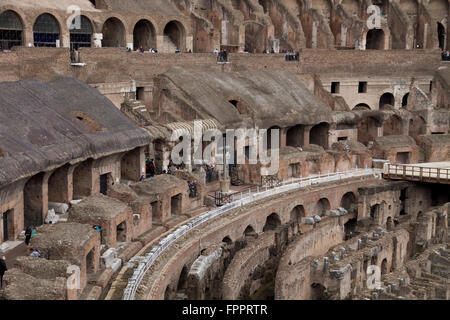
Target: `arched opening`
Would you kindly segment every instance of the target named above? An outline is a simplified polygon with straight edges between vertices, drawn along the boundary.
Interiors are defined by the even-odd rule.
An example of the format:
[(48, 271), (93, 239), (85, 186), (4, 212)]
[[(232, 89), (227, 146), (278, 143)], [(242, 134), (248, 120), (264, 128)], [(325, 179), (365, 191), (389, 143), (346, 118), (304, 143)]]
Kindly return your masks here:
[(326, 198), (322, 198), (317, 202), (316, 207), (316, 214), (320, 216), (325, 216), (326, 212), (331, 209), (330, 203), (328, 199)]
[(164, 300), (170, 300), (171, 298), (172, 293), (171, 292), (170, 286), (169, 284), (166, 288), (164, 295)]
[(185, 265), (184, 265), (180, 274), (177, 286), (177, 293), (185, 293), (186, 287), (187, 289), (187, 283), (188, 273), (189, 271), (187, 266)]
[(246, 103), (244, 103), (238, 99), (231, 99), (227, 101), (232, 104), (240, 114), (247, 114), (248, 112), (247, 108), (245, 104)]
[(176, 21), (171, 21), (164, 27), (164, 52), (169, 53), (174, 53), (178, 50), (182, 53), (185, 49), (185, 45), (186, 41), (185, 37), (185, 28), (180, 22)]
[(0, 50), (9, 50), (15, 46), (21, 46), (23, 43), (23, 24), (21, 19), (19, 15), (13, 11), (9, 10), (0, 14)]
[(247, 23), (245, 26), (245, 51), (252, 53), (261, 53), (265, 50), (267, 50), (266, 39), (264, 31), (265, 31), (265, 27), (259, 24), (255, 23)]
[(345, 209), (350, 213), (354, 213), (357, 212), (358, 208), (357, 204), (357, 200), (353, 192), (348, 192), (342, 197), (341, 201), (340, 206)]
[(407, 107), (408, 103), (409, 93), (407, 93), (403, 96), (402, 101), (402, 107), (405, 108)]
[(387, 220), (386, 224), (386, 228), (389, 232), (390, 231), (394, 229), (394, 223), (392, 217), (388, 217)]
[(278, 130), (278, 138), (279, 136), (278, 143), (278, 149), (281, 145), (280, 141), (281, 139), (281, 132), (280, 134), (281, 128), (278, 126), (271, 126), (267, 131), (267, 138), (264, 144), (266, 147), (267, 145), (267, 150), (271, 149), (273, 147), (277, 147), (272, 145), (272, 135), (274, 135), (274, 140), (275, 138), (276, 130)]
[(48, 198), (49, 202), (60, 203), (67, 203), (71, 200), (71, 196), (69, 193), (69, 173), (71, 165), (67, 163), (67, 165), (57, 169), (50, 177), (48, 181)]
[(277, 228), (281, 225), (281, 221), (277, 213), (273, 213), (266, 218), (266, 222), (263, 228), (263, 232), (271, 230), (275, 230)]
[(325, 149), (329, 148), (328, 147), (328, 146), (329, 124), (324, 122), (313, 127), (310, 131), (310, 144), (313, 144), (321, 146)]
[(384, 259), (383, 260), (381, 264), (381, 274), (383, 275), (388, 273), (387, 263), (387, 259), (386, 258)]
[(254, 229), (250, 224), (249, 227), (248, 225), (244, 231), (244, 238), (247, 239), (252, 238), (256, 238), (257, 236), (257, 234)]
[(395, 99), (393, 94), (388, 92), (382, 95), (379, 100), (379, 107), (380, 109), (386, 105), (395, 106)]
[(147, 51), (151, 49), (156, 49), (156, 32), (154, 27), (152, 23), (145, 19), (141, 19), (143, 20), (138, 21), (135, 26), (133, 31), (134, 47), (135, 49), (142, 48)]
[(90, 21), (87, 17), (83, 16), (79, 16), (74, 18), (71, 25), (70, 32), (70, 50), (77, 50), (81, 47), (91, 47), (92, 36), (93, 32), (92, 25)]
[(81, 199), (90, 195), (91, 195), (93, 187), (92, 182), (92, 171), (93, 159), (89, 159), (79, 164), (74, 170), (73, 175), (73, 199), (78, 200), (76, 199)]
[(231, 245), (233, 243), (232, 239), (228, 236), (227, 236), (223, 238), (222, 241), (222, 242), (228, 244), (226, 245)]
[(438, 37), (439, 47), (441, 50), (445, 50), (445, 40), (446, 36), (445, 27), (439, 22), (437, 22), (437, 29)]
[(358, 123), (358, 141), (362, 143), (367, 145), (368, 142), (376, 141), (375, 140), (378, 136), (378, 127), (382, 127), (378, 120), (372, 117), (367, 117)]
[(367, 32), (366, 41), (366, 49), (369, 50), (382, 50), (384, 49), (385, 35), (383, 30), (381, 29), (372, 29)]
[(357, 223), (357, 219), (355, 218), (351, 219), (349, 219), (344, 225), (345, 240), (347, 240), (355, 236), (356, 234)]
[(361, 104), (357, 104), (353, 109), (354, 110), (371, 110), (371, 109), (368, 105), (364, 103), (359, 103)]
[(24, 187), (24, 228), (43, 225), (44, 221), (44, 194), (43, 185), (44, 173), (39, 173), (28, 180)]
[(322, 285), (317, 283), (313, 283), (311, 286), (311, 300), (328, 300), (329, 298), (328, 293), (327, 295), (326, 288)]
[(409, 125), (409, 131), (408, 135), (414, 138), (415, 140), (420, 135), (422, 135), (426, 133), (426, 123), (424, 119), (420, 116), (415, 116), (410, 120)]
[(37, 18), (33, 26), (34, 44), (37, 47), (57, 47), (57, 41), (60, 37), (60, 29), (59, 24), (57, 20), (52, 14), (44, 13)]
[(113, 17), (106, 20), (104, 24), (102, 30), (103, 36), (102, 47), (126, 47), (126, 39), (125, 35), (126, 33), (124, 24), (117, 18)]
[(402, 120), (400, 117), (396, 115), (392, 115), (389, 119), (384, 122), (383, 129), (383, 134), (384, 136), (397, 135), (402, 135)]
[(305, 129), (303, 125), (296, 125), (288, 130), (286, 136), (286, 144), (287, 146), (298, 147), (302, 147), (304, 144), (304, 135)]
[(381, 206), (378, 204), (376, 204), (370, 207), (370, 217), (373, 222), (378, 221), (378, 219), (380, 215)]
[(303, 219), (306, 215), (304, 207), (301, 205), (296, 205), (298, 206), (294, 207), (290, 213), (290, 222), (294, 224), (294, 226), (298, 226), (302, 221), (302, 217)]

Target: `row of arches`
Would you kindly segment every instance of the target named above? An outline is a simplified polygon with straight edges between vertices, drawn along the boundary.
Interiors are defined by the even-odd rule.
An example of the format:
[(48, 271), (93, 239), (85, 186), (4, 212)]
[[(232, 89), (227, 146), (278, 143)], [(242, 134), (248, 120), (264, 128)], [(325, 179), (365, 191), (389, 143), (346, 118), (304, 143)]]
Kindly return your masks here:
[[(386, 106), (395, 107), (395, 98), (393, 94), (389, 92), (385, 92), (380, 96), (378, 105), (379, 109), (382, 109), (386, 107)], [(352, 109), (355, 110), (371, 110), (370, 106), (368, 104), (364, 103), (359, 103)], [(407, 93), (403, 95), (401, 104), (402, 108), (407, 108), (409, 100), (409, 92), (407, 92)]]
[[(7, 10), (0, 14), (0, 41), (1, 49), (8, 50), (15, 46), (20, 46), (24, 45), (24, 35), (25, 29), (23, 21), (19, 14), (12, 10)], [(49, 13), (43, 13), (37, 17), (33, 25), (33, 36), (34, 46), (39, 47), (56, 47), (60, 45), (61, 38), (61, 27), (56, 17)], [(70, 36), (70, 49), (77, 49), (81, 47), (91, 47), (93, 43), (94, 28), (90, 19), (83, 15), (73, 17), (69, 30)], [(111, 17), (104, 22), (102, 29), (103, 38), (102, 43), (102, 47), (125, 47), (128, 45), (125, 25), (119, 18)], [(177, 48), (181, 51), (185, 50), (186, 46), (186, 30), (183, 24), (176, 20), (171, 20), (165, 26), (163, 32), (163, 44), (164, 48), (158, 48), (162, 51), (167, 52), (174, 52)], [(135, 25), (133, 31), (133, 45), (135, 49), (141, 47), (145, 50), (152, 48), (157, 48), (157, 34), (156, 29), (153, 23), (146, 19), (141, 19)]]
[[(260, 236), (259, 232), (286, 232), (285, 227), (289, 228), (289, 238), (294, 235), (300, 233), (300, 226), (303, 222), (302, 219), (308, 216), (318, 215), (323, 216), (325, 212), (331, 209), (331, 202), (327, 197), (323, 197), (313, 204), (309, 203), (295, 203), (290, 211), (288, 221), (286, 221), (287, 217), (283, 217), (276, 211), (268, 211), (265, 221), (263, 226), (252, 223), (243, 225), (241, 229), (232, 235), (225, 232), (221, 241), (230, 251), (231, 260), (237, 251), (245, 247), (248, 241), (252, 241)], [(185, 293), (188, 288), (189, 274), (189, 270), (194, 258), (190, 258), (182, 265), (172, 280), (166, 287), (164, 293), (164, 300), (174, 299), (191, 298)], [(357, 197), (353, 191), (349, 191), (343, 194), (339, 203), (341, 207), (345, 208), (349, 213), (357, 213)], [(202, 288), (204, 291), (204, 299), (220, 299), (221, 292), (210, 286), (213, 282), (206, 282)], [(349, 224), (354, 222), (354, 218), (344, 225), (344, 229), (347, 230)], [(305, 208), (310, 208), (311, 212), (307, 213)], [(199, 254), (203, 254), (204, 248)], [(230, 260), (225, 265), (229, 265)]]

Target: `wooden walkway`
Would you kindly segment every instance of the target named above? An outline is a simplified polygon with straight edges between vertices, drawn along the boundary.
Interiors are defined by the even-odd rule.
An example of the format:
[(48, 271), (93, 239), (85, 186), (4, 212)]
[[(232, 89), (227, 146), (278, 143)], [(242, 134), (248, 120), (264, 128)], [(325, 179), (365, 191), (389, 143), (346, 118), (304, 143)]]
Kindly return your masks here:
[(450, 162), (431, 162), (433, 163), (410, 164), (385, 164), (383, 170), (383, 177), (387, 179), (398, 180), (419, 181), (424, 182), (444, 184), (450, 184)]

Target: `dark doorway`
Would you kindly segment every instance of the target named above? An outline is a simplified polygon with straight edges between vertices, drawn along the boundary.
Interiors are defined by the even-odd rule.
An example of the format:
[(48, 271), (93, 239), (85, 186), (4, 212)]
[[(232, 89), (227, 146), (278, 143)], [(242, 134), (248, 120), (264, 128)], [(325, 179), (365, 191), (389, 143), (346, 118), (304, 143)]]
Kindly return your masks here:
[(153, 25), (150, 21), (144, 19), (137, 22), (133, 31), (134, 49), (142, 48), (147, 51), (151, 49), (156, 49), (156, 34), (155, 29)]
[(118, 225), (116, 229), (116, 241), (119, 242), (126, 242), (126, 222), (124, 221)]
[(102, 46), (105, 47), (125, 47), (126, 45), (125, 27), (123, 23), (119, 19), (115, 18), (110, 18), (104, 22), (102, 31), (103, 35), (103, 39)]
[(108, 187), (108, 174), (102, 174), (104, 175), (100, 175), (100, 193), (106, 195), (107, 195)]
[(382, 50), (384, 49), (384, 45), (385, 37), (383, 30), (379, 29), (372, 29), (368, 31), (366, 39), (366, 49), (369, 50)]
[(320, 123), (312, 128), (310, 131), (310, 144), (313, 144), (321, 146), (325, 149), (328, 149), (328, 144), (329, 124), (327, 123)]
[(2, 216), (3, 224), (3, 241), (13, 240), (14, 236), (13, 231), (13, 211), (11, 210), (7, 210), (9, 211), (4, 212)]
[(439, 22), (437, 22), (438, 39), (439, 43), (439, 47), (441, 50), (445, 50), (445, 29), (443, 25)]
[(396, 163), (401, 164), (405, 164), (409, 163), (409, 157), (410, 153), (408, 152), (400, 152), (396, 154), (398, 155), (397, 156)]
[(263, 232), (271, 230), (274, 230), (281, 225), (281, 221), (278, 215), (279, 214), (273, 213), (267, 217), (266, 222), (263, 228)]
[(86, 257), (86, 273), (90, 274), (95, 272), (95, 261), (94, 263), (95, 253), (93, 248), (92, 250), (90, 250)]
[(379, 107), (380, 109), (386, 105), (394, 106), (395, 104), (395, 99), (392, 93), (384, 93), (380, 98), (379, 103)]
[(181, 214), (181, 207), (182, 195), (180, 194), (177, 195), (172, 197), (171, 200), (171, 215), (176, 215)]

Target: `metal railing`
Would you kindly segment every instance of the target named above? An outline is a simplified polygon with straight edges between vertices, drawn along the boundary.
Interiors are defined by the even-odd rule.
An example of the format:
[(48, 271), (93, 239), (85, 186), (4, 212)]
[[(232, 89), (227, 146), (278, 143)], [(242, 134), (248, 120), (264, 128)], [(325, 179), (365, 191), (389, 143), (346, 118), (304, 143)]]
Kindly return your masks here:
[(423, 167), (421, 166), (384, 164), (383, 174), (387, 176), (394, 176), (408, 178), (414, 180), (421, 181), (425, 179), (431, 179), (437, 181), (450, 180), (450, 169), (444, 168)]
[(294, 178), (284, 181), (281, 186), (271, 188), (268, 186), (254, 187), (240, 193), (232, 196), (232, 201), (222, 206), (197, 217), (179, 228), (164, 238), (146, 255), (144, 260), (138, 265), (124, 290), (122, 300), (134, 300), (136, 292), (145, 274), (165, 250), (177, 240), (192, 230), (209, 221), (217, 217), (234, 209), (265, 198), (298, 189), (317, 184), (342, 180), (352, 178), (373, 175), (379, 178), (374, 169), (357, 169), (341, 172), (314, 175), (306, 177)]

